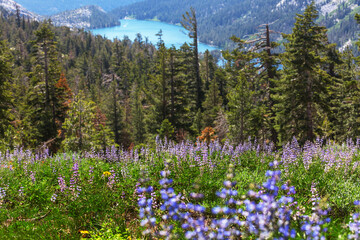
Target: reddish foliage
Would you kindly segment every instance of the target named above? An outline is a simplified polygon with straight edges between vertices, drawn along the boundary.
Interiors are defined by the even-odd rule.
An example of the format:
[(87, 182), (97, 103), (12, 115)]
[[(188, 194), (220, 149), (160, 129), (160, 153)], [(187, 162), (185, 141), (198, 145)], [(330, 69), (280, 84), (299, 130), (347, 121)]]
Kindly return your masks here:
[(72, 92), (67, 82), (67, 80), (64, 73), (61, 73), (60, 78), (56, 84), (55, 85), (56, 88), (62, 90), (64, 92), (70, 97), (72, 96)]
[(216, 138), (217, 140), (217, 135), (216, 137), (215, 132), (213, 128), (211, 127), (206, 127), (202, 132), (201, 136), (198, 137), (199, 141), (208, 143), (213, 142)]
[(93, 118), (94, 125), (95, 123), (95, 128), (98, 130), (100, 130), (100, 125), (104, 126), (106, 125), (106, 121), (107, 119), (104, 113), (102, 113), (102, 112), (98, 107), (96, 110), (96, 114), (94, 120)]

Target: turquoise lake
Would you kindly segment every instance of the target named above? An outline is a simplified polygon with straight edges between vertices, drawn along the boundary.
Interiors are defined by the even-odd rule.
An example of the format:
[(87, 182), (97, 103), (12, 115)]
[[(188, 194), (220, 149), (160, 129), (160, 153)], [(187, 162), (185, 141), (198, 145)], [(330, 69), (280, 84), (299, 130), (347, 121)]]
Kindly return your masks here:
[[(121, 40), (126, 36), (128, 36), (130, 40), (134, 40), (139, 32), (145, 42), (145, 36), (152, 44), (156, 44), (158, 42), (158, 38), (156, 35), (161, 29), (163, 34), (162, 38), (165, 43), (166, 47), (175, 46), (178, 50), (185, 42), (190, 43), (192, 40), (187, 36), (187, 31), (183, 28), (179, 26), (156, 21), (148, 21), (132, 19), (121, 19), (121, 26), (112, 27), (108, 28), (96, 29), (91, 30), (92, 33), (97, 34), (104, 36), (109, 39), (113, 39), (117, 38)], [(210, 51), (215, 50), (219, 48), (205, 44), (199, 42), (199, 52), (203, 52), (207, 49)]]

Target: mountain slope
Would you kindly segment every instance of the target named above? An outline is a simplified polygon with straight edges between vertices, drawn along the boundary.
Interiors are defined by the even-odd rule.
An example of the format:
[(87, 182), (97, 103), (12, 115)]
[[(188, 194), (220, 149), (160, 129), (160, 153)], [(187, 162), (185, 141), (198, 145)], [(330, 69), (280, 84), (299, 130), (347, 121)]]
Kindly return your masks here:
[[(176, 24), (180, 22), (184, 13), (189, 10), (191, 6), (196, 8), (200, 40), (201, 41), (225, 47), (230, 43), (229, 39), (232, 34), (244, 38), (258, 31), (258, 26), (265, 23), (273, 23), (270, 28), (279, 32), (290, 33), (295, 21), (296, 13), (301, 13), (312, 0), (209, 0), (205, 1), (201, 0), (185, 0), (181, 1), (173, 0), (145, 0), (147, 1), (137, 3), (127, 6), (118, 8), (112, 11), (118, 17), (132, 16), (138, 19), (151, 19), (156, 18), (162, 21)], [(336, 42), (341, 45), (348, 41), (350, 37), (354, 38), (357, 34), (357, 27), (351, 17), (357, 12), (359, 12), (359, 0), (315, 0), (320, 13), (319, 22), (331, 29), (329, 35), (332, 41)], [(342, 29), (342, 26), (335, 27), (343, 22), (343, 25), (352, 26), (346, 30), (351, 31), (355, 34), (348, 34), (344, 37), (339, 35), (345, 33)]]
[(56, 26), (66, 26), (72, 28), (79, 28), (90, 29), (108, 27), (115, 26), (120, 24), (119, 20), (111, 14), (107, 14), (103, 9), (97, 6), (86, 6), (74, 10), (68, 11), (63, 12), (55, 15), (50, 16), (51, 19)]
[(28, 18), (36, 20), (42, 20), (43, 18), (43, 17), (37, 14), (31, 12), (25, 8), (23, 6), (12, 0), (0, 0), (0, 12), (2, 12), (5, 16), (7, 15), (11, 15), (16, 13), (16, 8), (18, 7), (20, 11), (20, 15), (26, 17), (24, 18)]
[(42, 15), (51, 15), (68, 10), (72, 10), (78, 8), (91, 5), (95, 5), (99, 6), (105, 10), (109, 11), (117, 7), (128, 5), (137, 2), (141, 0), (18, 0), (18, 2), (31, 11), (35, 12)]
[(88, 6), (82, 7), (78, 9), (67, 11), (48, 17), (42, 16), (31, 12), (25, 8), (21, 5), (12, 0), (0, 0), (0, 10), (5, 16), (10, 15), (15, 15), (17, 6), (20, 11), (20, 15), (34, 20), (41, 21), (50, 18), (55, 26), (66, 26), (72, 28), (78, 28), (91, 29), (98, 28), (115, 26), (120, 25), (119, 19), (111, 14), (107, 13), (101, 8), (97, 6)]

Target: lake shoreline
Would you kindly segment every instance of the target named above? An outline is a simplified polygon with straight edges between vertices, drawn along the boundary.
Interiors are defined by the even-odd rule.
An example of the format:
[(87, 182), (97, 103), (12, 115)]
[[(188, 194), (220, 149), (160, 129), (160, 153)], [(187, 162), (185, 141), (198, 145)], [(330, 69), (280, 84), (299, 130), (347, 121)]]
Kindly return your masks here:
[[(178, 50), (185, 43), (190, 44), (192, 40), (188, 37), (186, 30), (179, 26), (172, 24), (159, 21), (154, 21), (153, 19), (147, 20), (138, 20), (129, 16), (119, 20), (121, 24), (117, 26), (105, 28), (93, 29), (89, 30), (96, 35), (100, 35), (112, 40), (116, 38), (118, 39), (122, 39), (126, 36), (132, 40), (136, 39), (138, 33), (140, 33), (143, 38), (147, 38), (152, 44), (156, 45), (159, 40), (157, 34), (161, 29), (163, 34), (162, 39), (165, 43), (166, 47), (170, 47), (174, 46)], [(221, 48), (200, 42), (199, 45), (199, 52), (205, 52), (207, 48), (210, 51), (217, 50), (221, 50)]]

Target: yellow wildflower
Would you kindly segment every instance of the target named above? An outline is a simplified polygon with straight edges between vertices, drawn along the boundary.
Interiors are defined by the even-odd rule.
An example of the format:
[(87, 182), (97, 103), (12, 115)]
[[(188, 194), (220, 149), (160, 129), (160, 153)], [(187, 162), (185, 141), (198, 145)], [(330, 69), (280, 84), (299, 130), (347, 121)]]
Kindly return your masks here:
[(106, 171), (102, 173), (104, 174), (102, 175), (109, 176), (112, 174), (110, 172)]
[(81, 230), (79, 231), (82, 235), (82, 238), (88, 238), (90, 235), (89, 236), (90, 232), (86, 230)]

